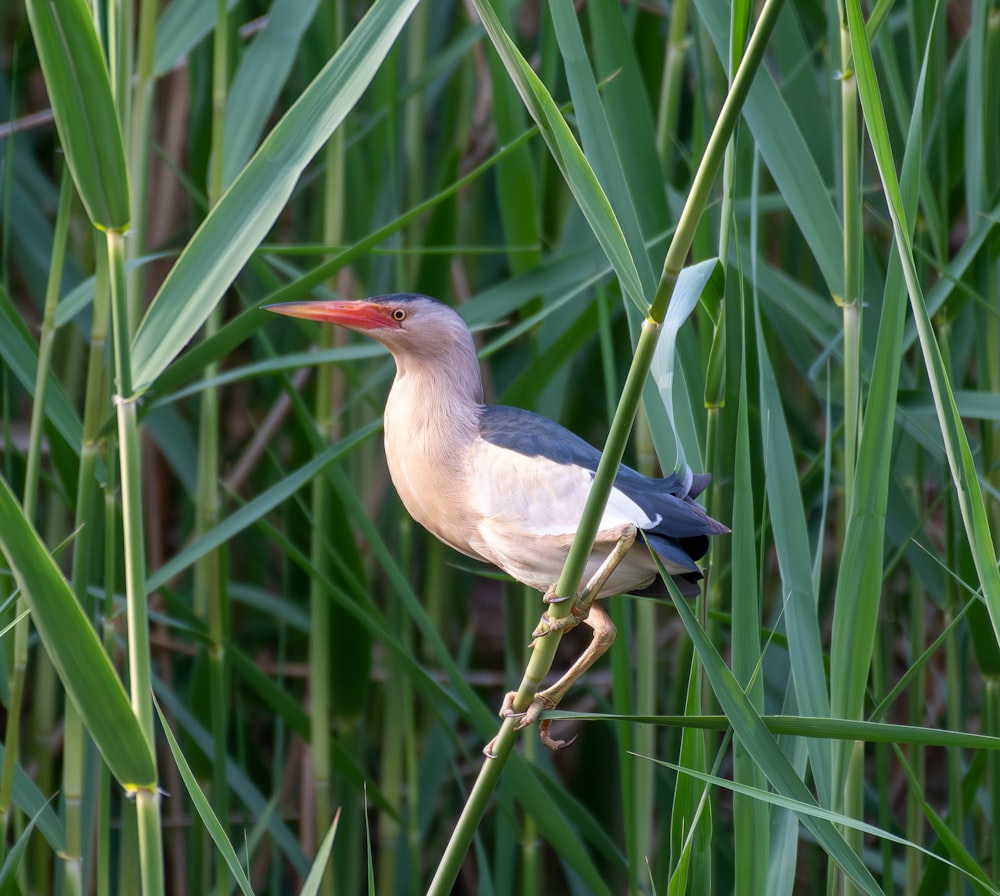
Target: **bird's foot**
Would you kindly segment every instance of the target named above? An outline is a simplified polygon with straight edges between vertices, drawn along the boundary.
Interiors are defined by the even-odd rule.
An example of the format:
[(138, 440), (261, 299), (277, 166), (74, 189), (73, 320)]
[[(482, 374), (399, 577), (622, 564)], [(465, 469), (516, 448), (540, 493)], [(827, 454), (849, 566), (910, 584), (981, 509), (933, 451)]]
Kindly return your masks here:
[(568, 740), (554, 739), (548, 735), (553, 721), (552, 719), (543, 719), (539, 724), (539, 734), (542, 744), (555, 752), (570, 746), (578, 739), (576, 734)]
[(559, 596), (557, 592), (557, 583), (553, 583), (547, 590), (542, 599), (545, 604), (555, 604), (562, 603), (572, 598), (572, 595)]
[(523, 716), (525, 712), (514, 712), (513, 708), (513, 704), (517, 696), (517, 691), (511, 691), (504, 696), (501, 707), (498, 714), (501, 719), (514, 718)]
[[(514, 711), (513, 705), (518, 693), (513, 691), (505, 695), (499, 713), (500, 718), (505, 720), (510, 719), (514, 720), (514, 730), (520, 730), (529, 726), (535, 722), (543, 711), (554, 708), (559, 702), (547, 696), (545, 692), (537, 693), (532, 701), (525, 710), (518, 712)], [(542, 743), (551, 749), (557, 750), (569, 745), (572, 741), (558, 741), (548, 737), (548, 731), (551, 724), (551, 720), (543, 720), (539, 727), (539, 732)], [(496, 758), (495, 747), (497, 738), (493, 738), (483, 749), (483, 754), (488, 758)]]
[(561, 617), (553, 617), (547, 612), (543, 612), (538, 624), (532, 633), (532, 640), (528, 647), (531, 648), (545, 635), (555, 632), (563, 632), (573, 628), (585, 621), (589, 613), (589, 607), (581, 607), (574, 603), (568, 615)]
[[(558, 705), (559, 696), (551, 696), (544, 691), (536, 694), (532, 701), (524, 712), (516, 713), (512, 710), (515, 694), (508, 694), (504, 701), (504, 707), (501, 711), (501, 717), (517, 719), (514, 725), (515, 730), (520, 730), (529, 726), (539, 719), (542, 712), (553, 709)], [(554, 739), (549, 734), (553, 719), (544, 719), (539, 722), (539, 736), (543, 745), (553, 751), (557, 751), (568, 747), (576, 740), (575, 736), (568, 740)]]
[(515, 719), (514, 730), (520, 730), (534, 723), (543, 711), (554, 708), (558, 701), (553, 700), (544, 692), (537, 693), (525, 710), (519, 712), (512, 709), (518, 692), (508, 692), (504, 698), (498, 715), (503, 719)]

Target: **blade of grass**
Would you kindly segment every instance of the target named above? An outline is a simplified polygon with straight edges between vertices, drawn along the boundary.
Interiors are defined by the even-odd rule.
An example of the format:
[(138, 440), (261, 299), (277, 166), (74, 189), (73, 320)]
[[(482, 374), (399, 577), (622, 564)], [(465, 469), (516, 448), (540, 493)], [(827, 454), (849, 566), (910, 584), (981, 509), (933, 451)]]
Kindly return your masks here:
[(736, 734), (764, 773), (778, 794), (812, 809), (810, 814), (796, 808), (797, 815), (831, 857), (858, 886), (864, 892), (878, 896), (882, 891), (862, 861), (851, 849), (793, 768), (773, 737), (767, 730), (756, 710), (693, 615), (685, 600), (668, 576), (667, 580), (675, 607), (697, 650), (714, 692)]
[(222, 824), (214, 812), (210, 803), (201, 789), (167, 720), (157, 701), (155, 708), (172, 755), (192, 803), (215, 844), (218, 851), (235, 882), (239, 885), (241, 891), (248, 896), (252, 896), (253, 890)]
[(155, 297), (136, 334), (133, 349), (133, 380), (139, 393), (150, 386), (200, 328), (281, 213), (302, 172), (329, 137), (343, 121), (374, 76), (416, 4), (416, 0), (378, 0), (342, 44), (341, 48), (282, 118), (191, 239)]
[(85, 0), (27, 0), (26, 8), (61, 143), (79, 195), (94, 225), (103, 229), (128, 227), (131, 213), (128, 179), (121, 174), (126, 170), (124, 146), (116, 110), (112, 98), (108, 73), (90, 10)]
[(600, 183), (547, 89), (504, 30), (488, 0), (471, 0), (494, 47), (501, 57), (511, 79), (549, 148), (551, 154), (599, 243), (610, 261), (626, 293), (641, 310), (645, 304), (641, 278), (620, 225)]
[(83, 716), (87, 728), (116, 779), (128, 792), (155, 787), (155, 771), (150, 750), (130, 710), (124, 690), (91, 626), (54, 561), (25, 517), (5, 479), (0, 476), (0, 544), (16, 580), (31, 609), (33, 622), (64, 687)]
[(893, 227), (896, 251), (899, 255), (937, 413), (966, 534), (996, 638), (1000, 641), (1000, 572), (983, 495), (968, 439), (956, 406), (951, 382), (931, 322), (914, 262), (905, 209), (893, 162), (893, 157), (870, 46), (865, 31), (860, 5), (854, 0), (847, 0), (847, 13), (865, 121), (878, 167)]

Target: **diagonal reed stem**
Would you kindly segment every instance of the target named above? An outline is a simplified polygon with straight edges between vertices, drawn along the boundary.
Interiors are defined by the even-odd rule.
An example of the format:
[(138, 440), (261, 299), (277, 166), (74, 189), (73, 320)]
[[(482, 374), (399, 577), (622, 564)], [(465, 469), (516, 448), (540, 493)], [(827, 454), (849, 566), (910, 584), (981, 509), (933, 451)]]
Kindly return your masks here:
[[(782, 0), (766, 0), (700, 163), (665, 258), (657, 291), (642, 326), (633, 359), (581, 521), (557, 586), (558, 596), (576, 594), (637, 412), (666, 311), (708, 201), (710, 191), (722, 165), (726, 146), (730, 139), (781, 9)], [(516, 737), (513, 718), (503, 721), (494, 744), (494, 754), (485, 760), (427, 893), (442, 896), (450, 891)], [(513, 704), (514, 713), (525, 710), (551, 667), (560, 639), (555, 632), (542, 639), (534, 649)], [(559, 619), (570, 612), (570, 600), (554, 604), (549, 615)]]

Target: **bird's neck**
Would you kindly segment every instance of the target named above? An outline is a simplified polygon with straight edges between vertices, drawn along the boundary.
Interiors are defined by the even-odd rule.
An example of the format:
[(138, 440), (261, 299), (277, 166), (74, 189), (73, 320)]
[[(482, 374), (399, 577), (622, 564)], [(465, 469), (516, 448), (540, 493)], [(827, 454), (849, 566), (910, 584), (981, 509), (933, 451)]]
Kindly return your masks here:
[(411, 516), (440, 539), (460, 551), (478, 557), (470, 547), (465, 510), (468, 504), (468, 453), (476, 438), (483, 411), (481, 377), (477, 359), (471, 349), (466, 356), (447, 359), (440, 355), (431, 363), (397, 363), (397, 373), (386, 404), (384, 420), (386, 457), (391, 477), (398, 493)]
[(449, 453), (464, 450), (476, 436), (483, 407), (481, 371), (470, 339), (468, 345), (440, 345), (433, 359), (410, 358), (397, 360), (397, 374), (390, 392), (385, 411), (386, 434), (394, 441), (405, 438), (409, 444), (397, 441), (397, 449), (427, 454)]

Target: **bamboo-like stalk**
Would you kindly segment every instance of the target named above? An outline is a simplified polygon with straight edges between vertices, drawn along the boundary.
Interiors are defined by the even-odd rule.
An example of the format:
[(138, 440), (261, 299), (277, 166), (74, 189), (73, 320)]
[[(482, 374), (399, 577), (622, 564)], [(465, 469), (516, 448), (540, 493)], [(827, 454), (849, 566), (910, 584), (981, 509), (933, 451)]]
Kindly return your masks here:
[[(763, 614), (759, 588), (755, 586), (759, 578), (753, 531), (754, 493), (750, 461), (749, 400), (746, 358), (750, 319), (741, 289), (739, 302), (728, 300), (725, 309), (732, 340), (727, 352), (727, 370), (740, 370), (735, 434), (733, 439), (732, 516), (734, 534), (721, 552), (713, 548), (713, 560), (720, 555), (730, 558), (730, 583), (739, 583), (738, 589), (732, 585), (732, 667), (734, 675), (759, 713), (764, 713), (764, 683), (759, 671), (761, 662), (760, 629)], [(761, 801), (734, 795), (733, 813), (736, 848), (736, 876), (750, 892), (764, 892), (767, 888), (768, 869), (758, 857), (770, 854), (771, 813)], [(734, 779), (752, 787), (766, 789), (768, 780), (759, 766), (751, 757), (741, 740), (734, 741)], [(755, 216), (751, 224), (750, 255), (755, 258), (758, 252), (759, 222)], [(751, 191), (754, 198), (759, 197), (760, 159), (755, 152)], [(726, 563), (713, 562), (709, 577), (709, 595), (717, 588), (717, 568)], [(716, 454), (718, 464), (725, 464), (721, 443)], [(718, 515), (722, 508), (716, 503), (711, 510)], [(731, 362), (737, 356), (740, 363)]]
[[(557, 595), (576, 594), (636, 415), (667, 308), (723, 160), (725, 150), (781, 9), (782, 0), (766, 0), (709, 140), (700, 163), (665, 258), (661, 277), (638, 339), (631, 364), (581, 521), (557, 585)], [(449, 892), (497, 780), (516, 739), (515, 721), (510, 717), (503, 722), (493, 745), (494, 755), (486, 759), (466, 803), (428, 891), (432, 896)], [(549, 634), (535, 646), (513, 703), (514, 713), (526, 710), (551, 666), (561, 638)], [(553, 618), (562, 618), (570, 612), (571, 600), (553, 604), (549, 612)]]
[[(146, 243), (149, 184), (149, 157), (152, 146), (152, 128), (155, 80), (153, 70), (159, 0), (140, 0), (132, 100), (125, 117), (126, 152), (132, 201), (131, 226), (127, 249), (131, 257), (136, 257), (146, 250)], [(129, 334), (134, 333), (142, 314), (145, 291), (144, 267), (138, 265), (130, 271), (128, 282)], [(125, 102), (125, 98), (118, 98), (117, 103)], [(124, 46), (129, 46), (127, 40), (123, 38)], [(132, 72), (129, 64), (127, 71)]]
[[(115, 404), (118, 430), (124, 553), (125, 590), (127, 617), (131, 706), (155, 760), (155, 735), (152, 699), (151, 657), (146, 599), (145, 531), (142, 504), (140, 439), (137, 412), (137, 399), (132, 390), (128, 305), (126, 296), (123, 237), (119, 231), (108, 230), (107, 244), (116, 386)], [(158, 791), (154, 789), (138, 789), (135, 794), (138, 826), (140, 870), (143, 896), (155, 896), (164, 892), (162, 837)]]
[(676, 154), (673, 143), (676, 134), (687, 52), (691, 42), (687, 35), (688, 15), (688, 0), (676, 0), (671, 9), (670, 19), (656, 126), (656, 145), (666, 183), (672, 182)]
[[(194, 565), (194, 609), (207, 624), (209, 639), (207, 650), (210, 720), (212, 743), (211, 803), (216, 816), (225, 827), (229, 813), (227, 770), (228, 704), (228, 666), (226, 656), (227, 624), (229, 613), (223, 550), (218, 548), (208, 552)], [(206, 386), (202, 393), (199, 413), (197, 486), (195, 516), (197, 533), (201, 537), (218, 523), (221, 510), (219, 455), (220, 411), (219, 387), (213, 384), (219, 369), (218, 361), (212, 360), (205, 367)], [(227, 0), (216, 0), (212, 64), (212, 147), (208, 183), (209, 204), (215, 205), (224, 190), (223, 173), (225, 138), (225, 112), (229, 75), (229, 28)], [(210, 339), (222, 325), (223, 305), (221, 301), (213, 309), (205, 325), (204, 339)], [(228, 872), (223, 861), (214, 861), (217, 888), (220, 892), (228, 883)], [(203, 856), (215, 858), (214, 851), (206, 841)]]
[[(95, 474), (105, 446), (99, 431), (109, 412), (108, 392), (109, 388), (106, 355), (110, 318), (110, 286), (108, 280), (107, 257), (100, 238), (95, 233), (96, 263), (95, 290), (92, 311), (90, 345), (85, 382), (83, 422), (74, 524), (77, 531), (71, 570), (71, 581), (74, 593), (89, 616), (93, 615), (88, 587), (91, 579), (90, 564), (94, 549), (95, 528), (89, 524), (94, 518), (101, 487)], [(64, 738), (62, 784), (67, 841), (64, 882), (71, 890), (80, 885), (80, 866), (82, 862), (82, 844), (79, 834), (82, 828), (81, 810), (85, 783), (84, 758), (87, 746), (87, 736), (80, 716), (72, 702), (66, 699), (64, 706)], [(112, 589), (116, 571), (106, 564), (102, 573)], [(113, 488), (108, 483), (105, 495)], [(106, 838), (110, 831), (99, 832)]]
[[(630, 892), (637, 895), (645, 891), (649, 873), (647, 862), (653, 854), (653, 840), (655, 821), (654, 801), (655, 767), (651, 761), (636, 762), (632, 772), (633, 806), (629, 863), (630, 867), (629, 884)], [(638, 601), (634, 609), (635, 630), (634, 693), (634, 711), (639, 714), (655, 715), (657, 711), (657, 697), (660, 691), (659, 678), (662, 666), (656, 643), (657, 635), (656, 619), (657, 604), (653, 601)], [(639, 461), (636, 468), (646, 475), (653, 475), (655, 454), (647, 419), (640, 414), (636, 424), (636, 439)], [(656, 755), (656, 726), (636, 726), (633, 739), (633, 749), (639, 756), (650, 757)]]
[[(861, 313), (861, 198), (859, 178), (858, 102), (857, 81), (853, 68), (853, 54), (844, 4), (840, 2), (840, 49), (841, 207), (843, 230), (843, 257), (844, 295), (838, 298), (843, 314), (844, 364), (844, 437), (842, 447), (843, 468), (842, 473), (843, 486), (842, 519), (845, 524), (852, 514), (855, 470), (860, 433), (861, 375), (860, 367)], [(848, 815), (863, 810), (864, 770), (863, 744), (855, 744), (852, 749), (846, 744), (835, 744), (834, 749), (834, 781), (842, 778), (835, 769), (843, 768), (843, 806)], [(863, 835), (855, 829), (846, 827), (843, 832), (848, 843), (860, 854), (863, 847)], [(858, 892), (853, 884), (844, 878), (845, 893)], [(831, 686), (835, 692), (838, 684), (834, 681)], [(856, 757), (858, 751), (862, 752), (862, 760)]]
[[(981, 295), (992, 298), (992, 307), (981, 311), (984, 320), (985, 346), (981, 356), (986, 375), (985, 390), (988, 394), (1000, 394), (1000, 326), (996, 325), (1000, 307), (1000, 260), (987, 258), (983, 260), (984, 268)], [(982, 204), (984, 209), (1000, 185), (1000, 163), (997, 159), (995, 149), (1000, 131), (1000, 116), (993, 100), (982, 98), (983, 120), (981, 130), (981, 150), (984, 163)], [(1000, 473), (1000, 426), (983, 426), (987, 476), (995, 493), (989, 505), (995, 548), (1000, 554)], [(996, 85), (1000, 76), (1000, 10), (994, 2), (988, 12), (985, 39), (983, 84)], [(1000, 680), (994, 675), (985, 679), (987, 709), (985, 733), (1000, 735)], [(992, 881), (1000, 884), (1000, 824), (994, 816), (991, 828)], [(989, 761), (989, 784), (993, 807), (1000, 805), (1000, 757), (991, 754)]]
[[(53, 344), (55, 335), (55, 312), (60, 293), (70, 213), (74, 191), (68, 168), (64, 166), (61, 183), (59, 203), (48, 274), (35, 380), (34, 402), (30, 425), (23, 500), (24, 513), (30, 521), (35, 518), (41, 472), (41, 451), (45, 413), (45, 398), (51, 373)], [(19, 753), (20, 729), (31, 625), (27, 601), (22, 594), (17, 600), (12, 670), (9, 684), (10, 692), (4, 740), (4, 755), (0, 780), (0, 859), (6, 856), (8, 832), (12, 815), (12, 793), (15, 765)]]
[(844, 519), (848, 517), (851, 511), (855, 464), (861, 422), (860, 415), (861, 382), (860, 369), (861, 279), (861, 198), (859, 173), (858, 101), (857, 80), (852, 69), (853, 63), (851, 44), (844, 8), (840, 3), (841, 14), (840, 35), (841, 169), (841, 199), (843, 222), (844, 295), (840, 299), (843, 311), (844, 349), (844, 441), (843, 445)]
[[(919, 790), (909, 789), (907, 793), (905, 834), (913, 842), (920, 842), (923, 835), (925, 820), (921, 797), (926, 785), (926, 749), (920, 746), (913, 746), (910, 751), (909, 761)], [(923, 652), (926, 640), (925, 593), (922, 584), (916, 582), (909, 599), (910, 640), (913, 656), (918, 656)], [(927, 700), (926, 676), (921, 672), (916, 677), (909, 690), (909, 721), (913, 726), (925, 723)], [(920, 854), (915, 849), (906, 852), (904, 893), (910, 894), (918, 892), (924, 862)]]
[[(333, 816), (333, 804), (330, 760), (332, 729), (330, 688), (332, 664), (329, 639), (332, 606), (325, 584), (330, 572), (329, 534), (332, 530), (332, 496), (330, 483), (326, 477), (318, 476), (313, 481), (311, 489), (312, 527), (310, 545), (310, 560), (317, 573), (310, 580), (309, 600), (312, 635), (309, 641), (309, 677), (310, 749), (313, 829), (308, 836), (314, 848), (320, 844)], [(327, 245), (338, 245), (343, 241), (344, 176), (344, 144), (343, 129), (337, 129), (324, 149), (325, 173), (323, 185), (323, 242)], [(334, 412), (334, 366), (326, 365), (318, 368), (314, 416), (319, 433), (330, 441), (336, 437), (336, 418)], [(338, 3), (328, 12), (326, 36), (329, 54), (333, 56), (344, 37), (343, 5)], [(332, 862), (325, 870), (319, 887), (323, 896), (332, 896), (336, 887)], [(320, 338), (322, 349), (332, 348), (337, 337), (332, 328), (323, 328)]]

